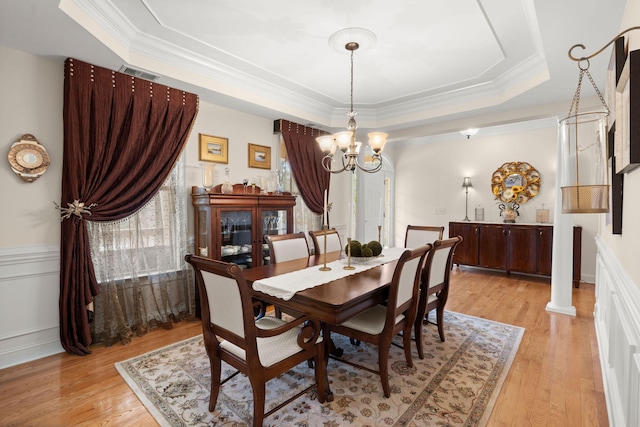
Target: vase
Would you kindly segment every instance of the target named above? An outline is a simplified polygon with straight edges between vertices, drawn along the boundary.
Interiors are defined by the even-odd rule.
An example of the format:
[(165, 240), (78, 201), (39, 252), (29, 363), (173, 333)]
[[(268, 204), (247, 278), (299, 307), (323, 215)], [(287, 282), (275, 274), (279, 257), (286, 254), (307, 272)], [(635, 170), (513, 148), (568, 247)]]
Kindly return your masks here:
[(515, 220), (519, 213), (518, 211), (519, 205), (515, 204), (511, 206), (506, 206), (503, 204), (499, 204), (500, 214), (503, 218), (503, 223), (515, 223)]
[(503, 212), (504, 223), (515, 223), (515, 221), (517, 214), (515, 210), (511, 209), (505, 209)]

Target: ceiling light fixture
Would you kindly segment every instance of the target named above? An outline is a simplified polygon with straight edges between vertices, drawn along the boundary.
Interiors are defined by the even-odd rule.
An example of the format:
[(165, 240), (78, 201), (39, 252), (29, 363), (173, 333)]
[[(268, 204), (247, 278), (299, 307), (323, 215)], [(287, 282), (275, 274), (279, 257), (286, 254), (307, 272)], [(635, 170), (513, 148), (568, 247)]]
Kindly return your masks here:
[[(386, 143), (387, 133), (379, 132), (368, 132), (368, 142), (373, 154), (371, 158), (372, 167), (367, 167), (358, 161), (359, 154), (362, 143), (355, 140), (357, 127), (355, 117), (357, 113), (353, 110), (353, 64), (354, 52), (361, 47), (359, 38), (363, 37), (363, 42), (369, 44), (375, 41), (375, 35), (368, 30), (357, 28), (348, 28), (333, 34), (329, 40), (329, 44), (335, 47), (337, 43), (349, 37), (346, 42), (340, 43), (350, 54), (351, 73), (350, 78), (350, 110), (347, 114), (348, 118), (347, 130), (330, 135), (319, 136), (316, 140), (325, 155), (322, 160), (322, 164), (325, 170), (332, 173), (340, 173), (346, 171), (354, 171), (358, 169), (368, 173), (373, 173), (382, 169), (382, 152)], [(336, 170), (332, 169), (333, 158), (338, 148), (342, 152), (342, 167)]]
[(466, 136), (468, 140), (469, 139), (471, 135), (472, 136), (476, 134), (479, 130), (478, 128), (471, 128), (464, 130), (460, 131), (461, 134)]

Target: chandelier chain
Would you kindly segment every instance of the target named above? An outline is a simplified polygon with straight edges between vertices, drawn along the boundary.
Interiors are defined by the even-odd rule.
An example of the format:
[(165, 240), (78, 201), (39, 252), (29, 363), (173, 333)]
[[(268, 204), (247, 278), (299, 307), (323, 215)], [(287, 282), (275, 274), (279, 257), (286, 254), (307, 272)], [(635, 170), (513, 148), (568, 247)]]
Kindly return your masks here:
[(353, 99), (354, 77), (353, 79), (354, 73), (354, 50), (351, 50), (350, 53), (351, 68), (350, 75), (350, 112), (353, 113)]

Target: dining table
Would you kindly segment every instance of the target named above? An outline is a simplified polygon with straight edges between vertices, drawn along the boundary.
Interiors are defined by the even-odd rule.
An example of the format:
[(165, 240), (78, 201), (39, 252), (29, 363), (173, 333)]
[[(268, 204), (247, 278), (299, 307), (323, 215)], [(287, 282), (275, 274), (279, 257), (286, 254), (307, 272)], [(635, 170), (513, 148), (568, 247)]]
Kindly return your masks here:
[[(332, 276), (329, 272), (320, 269), (330, 264), (332, 269), (339, 269), (352, 264), (338, 251), (304, 258), (260, 266), (244, 270), (244, 276), (247, 282), (252, 288), (252, 294), (255, 299), (278, 307), (284, 312), (303, 314), (322, 322), (326, 348), (325, 355), (332, 354), (339, 357), (344, 350), (335, 347), (330, 337), (330, 325), (337, 325), (370, 308), (387, 300), (389, 288), (398, 259), (404, 249), (394, 247), (387, 259), (363, 270), (354, 272), (344, 271), (345, 276), (326, 282), (321, 278)], [(261, 291), (258, 285), (266, 278), (271, 282), (278, 281), (278, 276), (286, 277), (288, 274), (301, 274), (305, 277), (311, 277), (325, 283), (312, 286), (283, 297)], [(326, 391), (327, 398), (330, 402), (333, 396), (330, 390)], [(339, 272), (334, 271), (333, 275)]]

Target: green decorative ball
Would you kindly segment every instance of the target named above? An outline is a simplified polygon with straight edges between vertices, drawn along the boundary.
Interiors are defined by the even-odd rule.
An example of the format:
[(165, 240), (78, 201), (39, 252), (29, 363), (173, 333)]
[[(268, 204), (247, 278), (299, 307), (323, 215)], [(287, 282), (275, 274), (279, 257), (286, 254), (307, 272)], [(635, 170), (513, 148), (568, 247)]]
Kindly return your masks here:
[(381, 254), (383, 249), (381, 244), (377, 241), (370, 241), (367, 245), (372, 251), (373, 252), (373, 256), (377, 256)]
[(374, 256), (372, 249), (365, 245), (364, 244), (361, 250), (361, 256), (364, 257), (370, 257)]
[[(353, 257), (357, 257), (361, 256), (361, 252), (362, 246), (360, 242), (356, 240), (351, 240), (350, 244), (351, 248), (351, 256)], [(348, 254), (349, 245), (348, 243), (345, 247), (345, 254)]]

